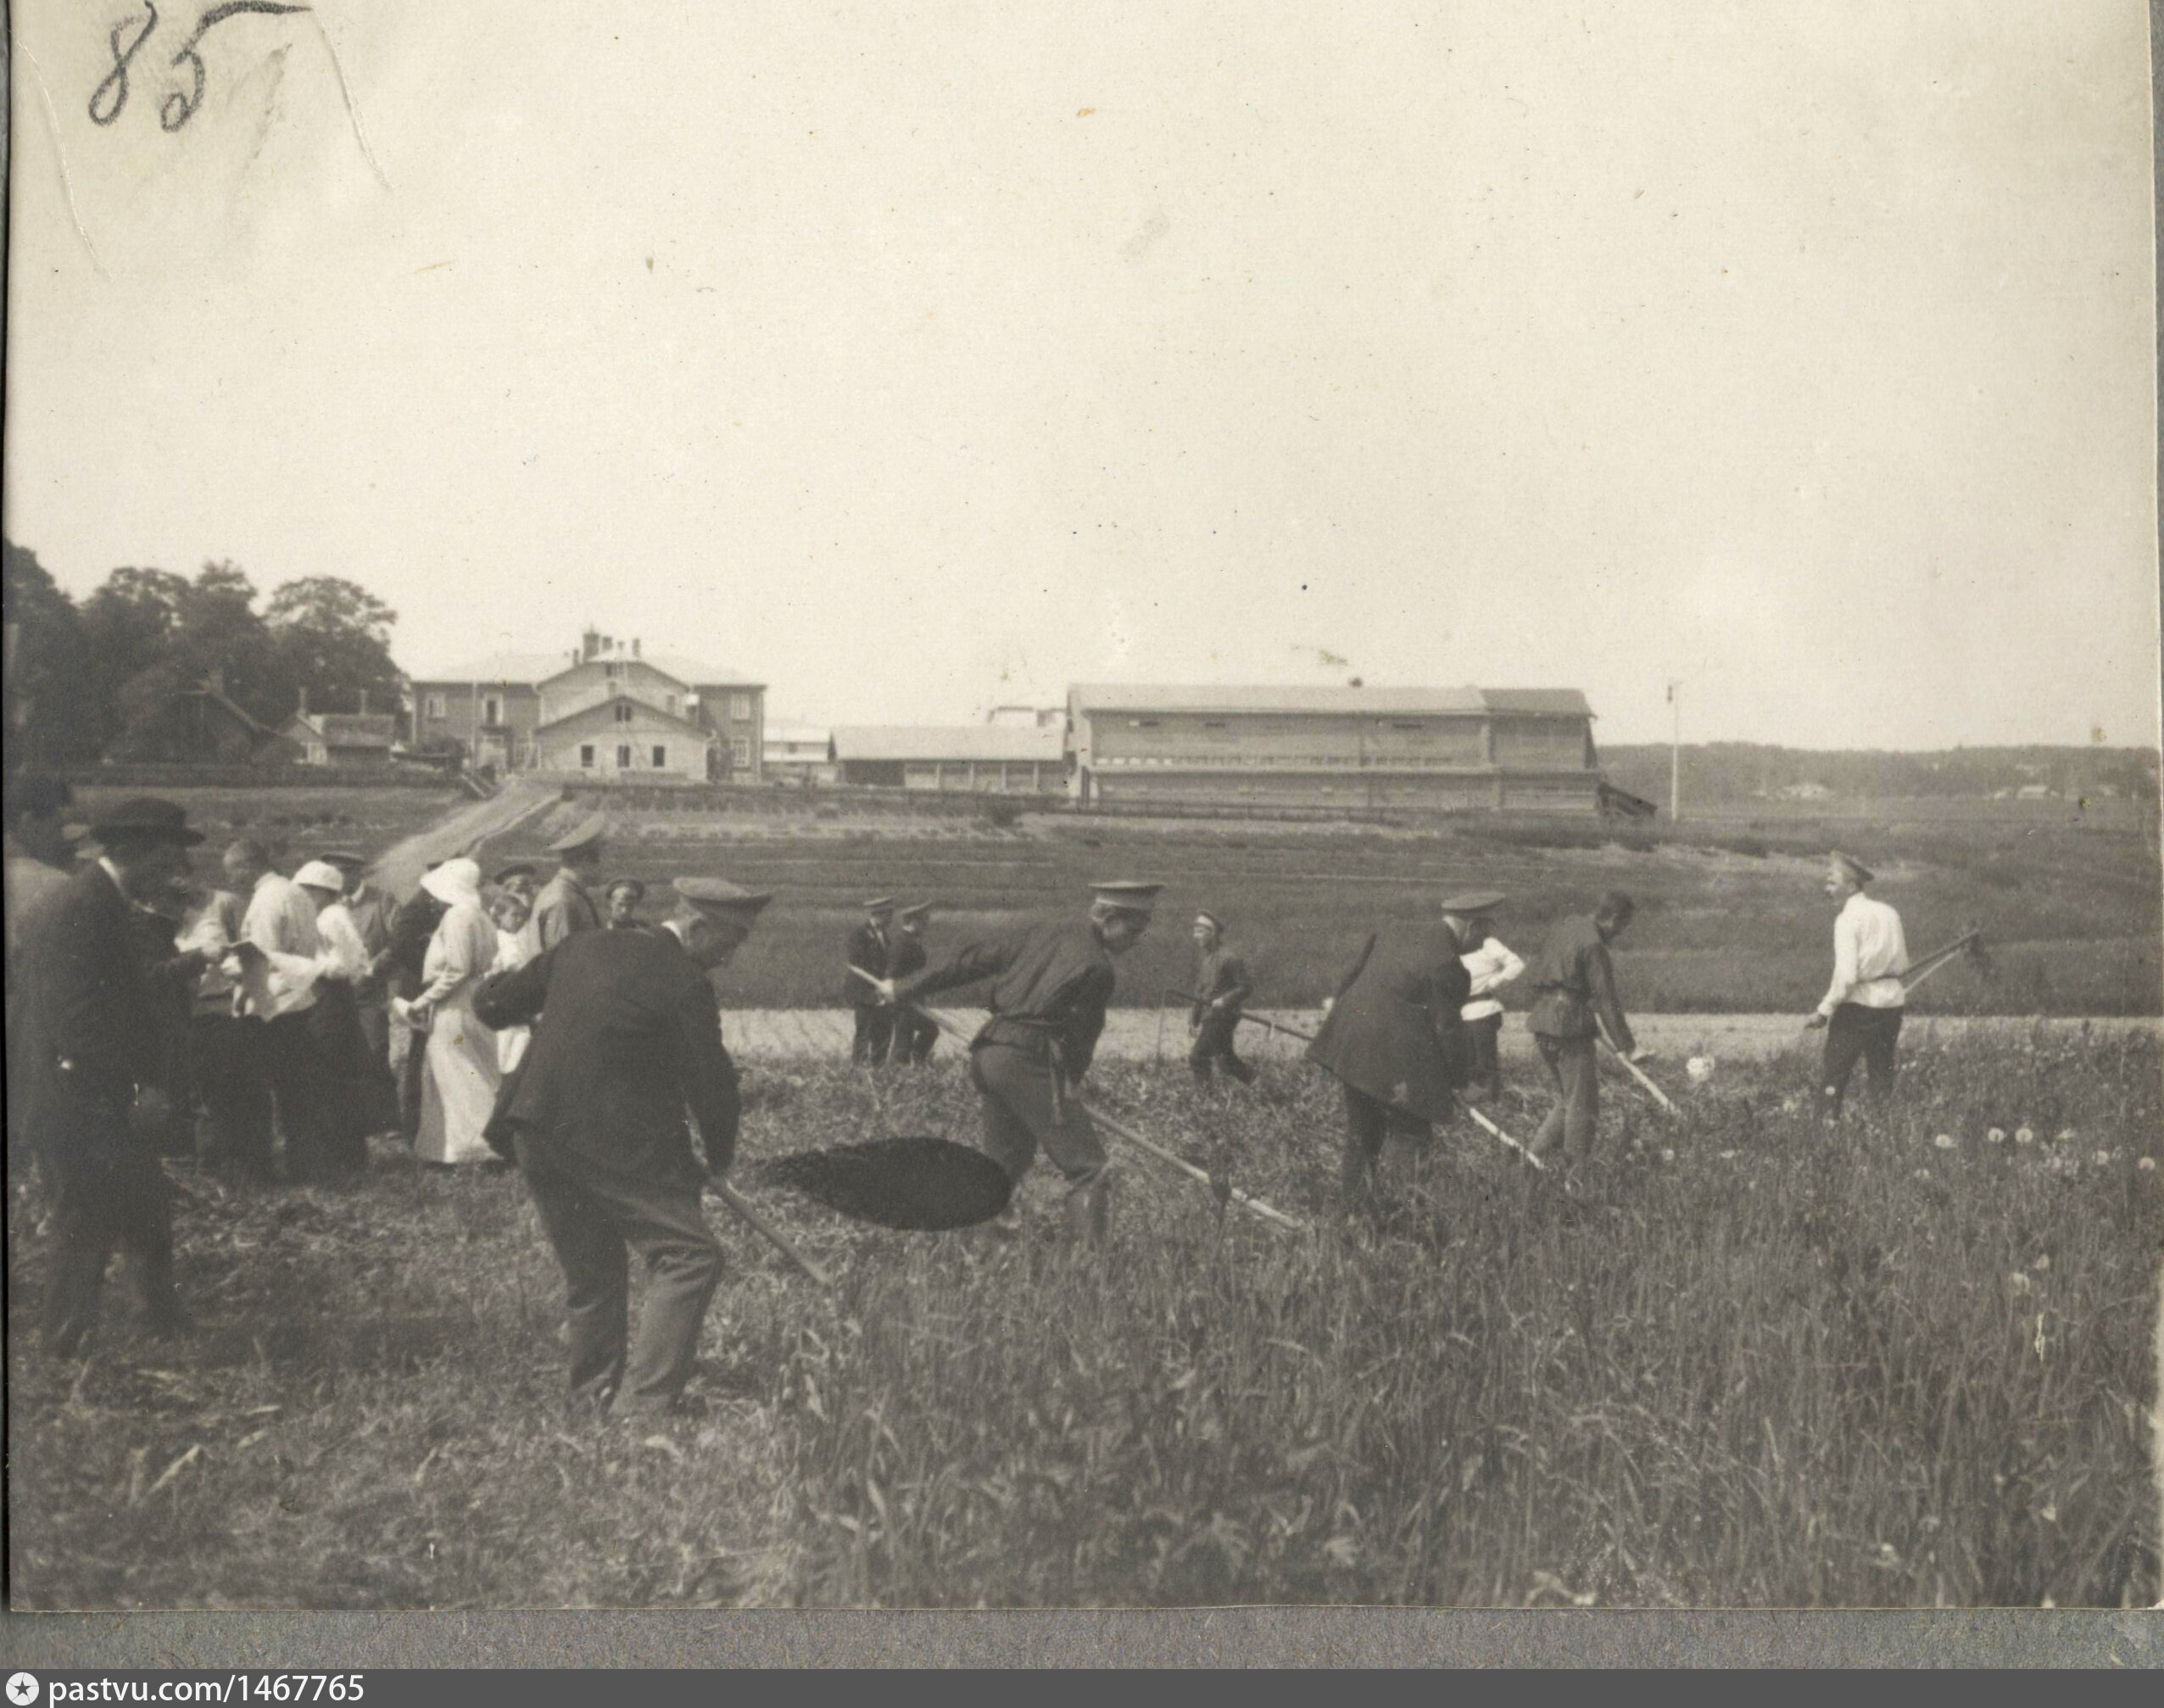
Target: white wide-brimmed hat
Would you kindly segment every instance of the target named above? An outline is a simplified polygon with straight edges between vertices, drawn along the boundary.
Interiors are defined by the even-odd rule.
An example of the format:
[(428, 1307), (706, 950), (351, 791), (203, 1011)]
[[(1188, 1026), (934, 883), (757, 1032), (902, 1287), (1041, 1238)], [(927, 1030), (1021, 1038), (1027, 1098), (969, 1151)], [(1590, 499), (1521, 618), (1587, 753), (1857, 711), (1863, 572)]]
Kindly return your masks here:
[(470, 858), (460, 857), (447, 860), (424, 875), (421, 885), (431, 896), (449, 906), (478, 901), (481, 872), (477, 862)]
[(323, 889), (342, 896), (345, 886), (343, 875), (337, 867), (322, 859), (305, 862), (294, 874), (293, 882), (302, 887)]

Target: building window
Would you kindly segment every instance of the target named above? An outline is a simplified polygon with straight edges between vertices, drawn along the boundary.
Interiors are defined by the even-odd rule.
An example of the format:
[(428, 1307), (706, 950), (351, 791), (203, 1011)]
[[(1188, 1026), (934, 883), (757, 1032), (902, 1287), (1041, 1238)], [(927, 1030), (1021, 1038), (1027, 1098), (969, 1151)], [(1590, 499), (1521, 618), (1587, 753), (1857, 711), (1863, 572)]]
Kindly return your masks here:
[(747, 769), (751, 766), (751, 743), (750, 738), (745, 736), (733, 737), (731, 744), (733, 764), (736, 768)]
[(664, 745), (655, 745), (651, 749), (652, 767), (656, 769), (667, 768), (667, 747)]
[(595, 762), (595, 747), (591, 745), (582, 745), (579, 751), (582, 768), (592, 769)]
[(616, 766), (619, 770), (627, 770), (633, 767), (633, 749), (629, 744), (620, 744), (616, 750)]
[(620, 681), (624, 678), (625, 667), (621, 662), (609, 662), (605, 664), (605, 675), (607, 680)]
[(446, 700), (444, 695), (438, 693), (431, 693), (426, 696), (425, 716), (432, 720), (441, 720), (446, 717)]
[(486, 698), (483, 703), (485, 724), (491, 727), (500, 726), (503, 722), (503, 702), (500, 697), (492, 695)]
[(1161, 721), (1157, 719), (1130, 719), (1128, 723), (1128, 728), (1135, 729), (1154, 729), (1161, 727)]
[(749, 720), (753, 715), (752, 696), (748, 693), (733, 693), (730, 697), (730, 717), (735, 720)]
[(630, 723), (633, 717), (633, 708), (628, 701), (617, 701), (613, 706), (615, 721), (619, 723)]
[(1224, 720), (1204, 720), (1201, 727), (1207, 730), (1225, 730), (1229, 726)]
[(678, 696), (672, 692), (666, 695), (666, 710), (672, 715), (677, 715), (679, 711)]

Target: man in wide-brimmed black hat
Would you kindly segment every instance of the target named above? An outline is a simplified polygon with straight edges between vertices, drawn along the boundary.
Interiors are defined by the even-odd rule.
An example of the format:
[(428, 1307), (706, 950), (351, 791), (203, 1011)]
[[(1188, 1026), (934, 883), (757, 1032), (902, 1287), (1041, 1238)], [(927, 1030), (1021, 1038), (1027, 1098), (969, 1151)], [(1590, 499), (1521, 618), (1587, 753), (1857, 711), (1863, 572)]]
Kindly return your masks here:
[(98, 853), (26, 926), (20, 1086), (28, 1130), (54, 1193), (53, 1248), (42, 1303), (44, 1345), (64, 1356), (77, 1352), (97, 1320), (105, 1270), (114, 1247), (126, 1253), (149, 1326), (160, 1335), (178, 1331), (187, 1323), (172, 1283), (171, 1186), (148, 1141), (171, 1116), (169, 1096), (156, 1084), (158, 1025), (131, 912), (136, 901), (159, 899), (187, 872), (188, 850), (204, 840), (174, 802), (142, 796), (120, 802), (92, 818), (88, 835)]

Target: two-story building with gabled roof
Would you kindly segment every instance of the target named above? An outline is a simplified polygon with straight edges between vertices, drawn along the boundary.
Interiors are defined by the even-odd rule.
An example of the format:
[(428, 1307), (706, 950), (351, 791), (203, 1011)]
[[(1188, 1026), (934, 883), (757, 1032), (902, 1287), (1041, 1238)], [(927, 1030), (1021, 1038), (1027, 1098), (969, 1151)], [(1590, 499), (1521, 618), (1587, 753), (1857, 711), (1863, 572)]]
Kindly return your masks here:
[(500, 653), (414, 678), (410, 686), (411, 724), (416, 747), (456, 743), (474, 764), (627, 780), (640, 779), (758, 781), (761, 774), (765, 685), (742, 673), (666, 653), (646, 653), (639, 639), (620, 642), (589, 629), (576, 651), (553, 654)]

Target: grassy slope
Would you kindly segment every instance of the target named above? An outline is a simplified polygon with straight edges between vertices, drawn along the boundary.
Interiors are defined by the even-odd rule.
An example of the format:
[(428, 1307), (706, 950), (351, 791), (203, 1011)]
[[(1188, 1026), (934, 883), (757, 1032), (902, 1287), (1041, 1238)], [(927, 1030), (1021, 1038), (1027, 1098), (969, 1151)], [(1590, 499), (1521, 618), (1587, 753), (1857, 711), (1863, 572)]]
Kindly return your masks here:
[[(1798, 1088), (1766, 1069), (1698, 1091), (1681, 1129), (1619, 1103), (1607, 1119), (1619, 1156), (1567, 1196), (1470, 1134), (1445, 1175), (1453, 1241), (1295, 1239), (1214, 1214), (1208, 1194), (1129, 1162), (1107, 1265), (1034, 1240), (979, 1268), (953, 1240), (864, 1233), (767, 1195), (763, 1200), (843, 1277), (839, 1300), (817, 1299), (739, 1231), (704, 1351), (707, 1415), (662, 1426), (566, 1426), (557, 1399), (560, 1283), (514, 1179), (423, 1177), (391, 1164), (357, 1192), (195, 1201), (181, 1214), (184, 1284), (205, 1331), (176, 1350), (112, 1333), (105, 1354), (80, 1371), (46, 1365), (26, 1344), (42, 1249), (28, 1204), (14, 1206), (10, 1544), (16, 1605), (1138, 1604), (1280, 1599), (1787, 1605), (2150, 1603), (2160, 1588), (2142, 1422), (2159, 1178), (2133, 1165), (2161, 1130), (2155, 1047), (2066, 1041), (2017, 1052), (1961, 1047), (1913, 1060), (1898, 1119), (1822, 1140), (1791, 1106)], [(1330, 1197), (1336, 1115), (1325, 1083), (1273, 1065), (1258, 1098), (1199, 1095), (1178, 1070), (1117, 1069), (1094, 1092), (1289, 1208), (1321, 1217)], [(969, 1130), (968, 1094), (955, 1064), (880, 1086), (830, 1065), (753, 1076), (744, 1157), (890, 1130)], [(1028, 1211), (1035, 1229), (1055, 1220), (1041, 1170)], [(1985, 1141), (2026, 1121), (2039, 1142)]]

